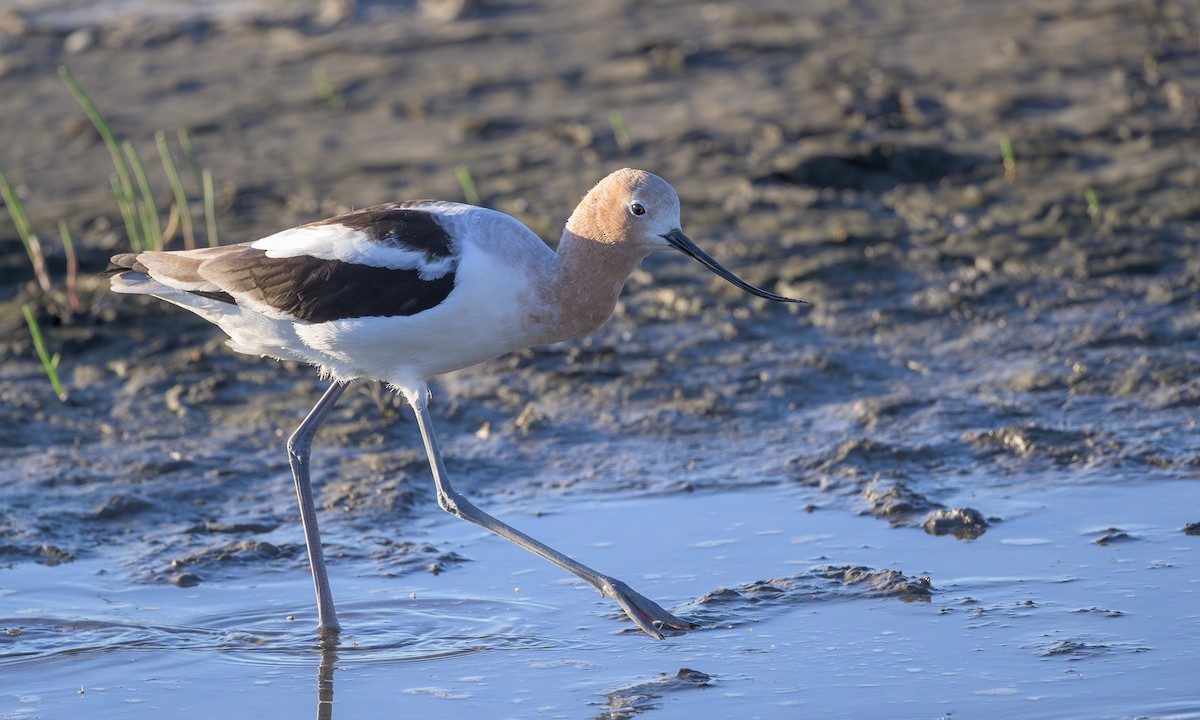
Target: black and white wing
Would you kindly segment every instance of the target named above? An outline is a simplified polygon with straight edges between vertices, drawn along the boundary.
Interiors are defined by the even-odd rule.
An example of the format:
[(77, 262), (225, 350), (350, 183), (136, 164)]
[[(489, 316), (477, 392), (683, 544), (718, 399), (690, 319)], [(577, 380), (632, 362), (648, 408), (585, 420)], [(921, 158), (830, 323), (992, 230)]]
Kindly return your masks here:
[[(243, 309), (281, 319), (314, 323), (361, 317), (410, 316), (439, 305), (454, 289), (460, 251), (437, 209), (445, 203), (422, 202), (374, 206), (288, 230), (250, 243), (185, 251), (126, 254), (113, 257), (114, 264), (148, 277), (162, 286), (200, 298), (235, 304)], [(132, 278), (122, 284), (115, 278), (114, 290), (158, 294), (152, 286), (138, 288)]]

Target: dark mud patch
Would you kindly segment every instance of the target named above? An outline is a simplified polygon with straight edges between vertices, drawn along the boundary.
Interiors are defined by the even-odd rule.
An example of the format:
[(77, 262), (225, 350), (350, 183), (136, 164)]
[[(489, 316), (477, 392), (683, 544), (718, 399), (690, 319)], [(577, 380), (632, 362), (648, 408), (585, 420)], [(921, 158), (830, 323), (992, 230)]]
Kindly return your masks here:
[(210, 521), (206, 521), (186, 529), (186, 532), (216, 534), (259, 534), (273, 532), (279, 525), (270, 523), (248, 522), (237, 523)]
[(849, 155), (818, 155), (780, 166), (771, 172), (753, 179), (758, 183), (785, 183), (811, 187), (884, 193), (899, 185), (914, 183), (936, 183), (951, 177), (968, 175), (983, 159), (959, 155), (937, 147), (900, 147), (884, 144), (873, 146)]
[(293, 560), (305, 551), (302, 545), (291, 544), (282, 546), (259, 540), (231, 540), (170, 561), (170, 581), (180, 586), (192, 586), (198, 583), (206, 570), (217, 570), (224, 567), (226, 574), (233, 565), (246, 567), (278, 565), (279, 561)]

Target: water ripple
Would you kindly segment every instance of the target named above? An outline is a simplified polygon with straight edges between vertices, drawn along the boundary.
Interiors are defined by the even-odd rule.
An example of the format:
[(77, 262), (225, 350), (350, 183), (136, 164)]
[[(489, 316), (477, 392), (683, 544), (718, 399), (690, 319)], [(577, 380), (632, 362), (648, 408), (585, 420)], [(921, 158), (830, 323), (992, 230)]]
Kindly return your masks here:
[(489, 599), (459, 598), (417, 600), (381, 607), (374, 603), (348, 604), (339, 611), (344, 630), (336, 640), (323, 642), (307, 620), (291, 620), (272, 611), (255, 610), (197, 616), (181, 626), (45, 616), (0, 619), (0, 667), (46, 663), (70, 656), (99, 655), (133, 650), (213, 653), (224, 661), (248, 665), (309, 666), (315, 654), (334, 649), (339, 664), (415, 662), (490, 651), (561, 645), (561, 640), (536, 636), (506, 618), (512, 614), (504, 603)]

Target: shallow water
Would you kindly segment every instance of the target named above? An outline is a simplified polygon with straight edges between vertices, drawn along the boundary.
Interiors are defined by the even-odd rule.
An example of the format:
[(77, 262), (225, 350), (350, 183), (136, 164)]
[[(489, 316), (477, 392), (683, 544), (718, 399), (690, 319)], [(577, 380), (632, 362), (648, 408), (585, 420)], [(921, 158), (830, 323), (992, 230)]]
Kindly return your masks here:
[[(450, 517), (424, 522), (414, 531), (471, 559), (441, 573), (384, 578), (366, 563), (334, 564), (331, 575), (345, 630), (334, 653), (316, 647), (309, 576), (300, 570), (251, 572), (190, 588), (131, 584), (93, 560), (51, 567), (27, 564), (3, 571), (0, 711), (7, 717), (159, 717), (169, 711), (248, 717), (257, 715), (368, 718), (433, 713), (443, 717), (696, 717), (868, 716), (1077, 717), (1082, 706), (1106, 717), (1199, 717), (1200, 563), (1193, 539), (1179, 532), (1200, 502), (1196, 483), (1151, 482), (1075, 492), (1053, 488), (1008, 500), (1008, 519), (969, 543), (836, 510), (806, 508), (822, 498), (811, 490), (781, 485), (723, 493), (688, 493), (631, 501), (557, 501), (539, 518), (510, 506), (499, 514), (562, 548), (592, 538), (569, 550), (686, 616), (721, 619), (658, 643), (641, 635), (587, 587), (534, 557)], [(850, 565), (928, 575), (934, 592), (924, 603), (821, 580), (814, 569)], [(748, 586), (767, 578), (790, 579), (797, 591), (763, 595)], [(1136, 539), (1099, 546), (1094, 541), (1112, 525)], [(711, 589), (722, 586), (741, 591), (712, 599)]]

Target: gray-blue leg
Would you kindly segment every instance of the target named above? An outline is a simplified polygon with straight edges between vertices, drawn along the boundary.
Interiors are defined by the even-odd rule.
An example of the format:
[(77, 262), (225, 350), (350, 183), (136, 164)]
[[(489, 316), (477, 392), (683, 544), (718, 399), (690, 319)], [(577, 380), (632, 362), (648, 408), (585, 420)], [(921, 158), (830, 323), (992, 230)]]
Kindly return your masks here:
[(314, 436), (336, 402), (346, 388), (346, 384), (335, 381), (329, 387), (305, 419), (288, 439), (287, 445), (289, 460), (294, 478), (309, 561), (315, 588), (318, 611), (318, 627), (323, 630), (337, 631), (340, 627), (337, 619), (327, 574), (318, 526), (314, 500), (309, 477), (309, 464), (311, 444)]
[(667, 626), (679, 629), (691, 629), (695, 624), (676, 617), (617, 579), (601, 574), (489, 515), (475, 506), (465, 497), (451, 487), (433, 429), (427, 406), (427, 393), (423, 388), (408, 399), (416, 415), (434, 477), (439, 505), (446, 512), (484, 528), (555, 564), (580, 578), (599, 591), (601, 595), (613, 598), (639, 628), (656, 639), (664, 638), (660, 628)]

